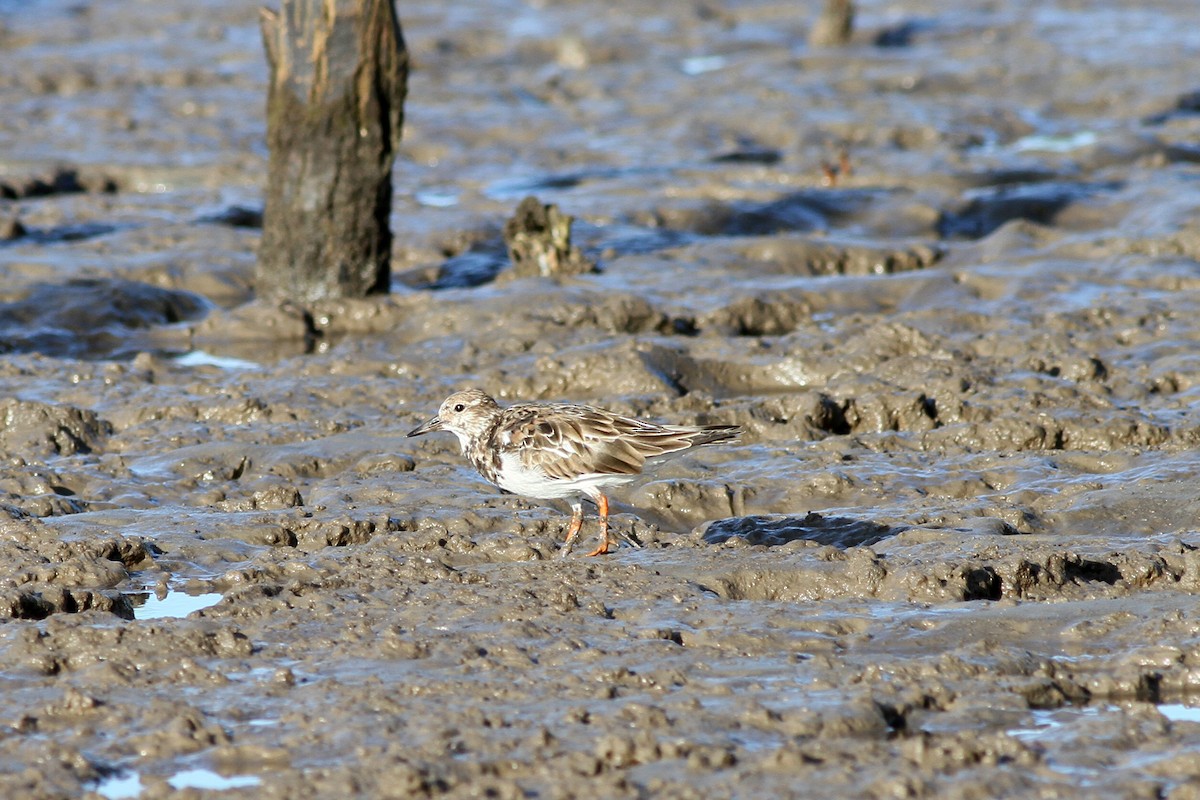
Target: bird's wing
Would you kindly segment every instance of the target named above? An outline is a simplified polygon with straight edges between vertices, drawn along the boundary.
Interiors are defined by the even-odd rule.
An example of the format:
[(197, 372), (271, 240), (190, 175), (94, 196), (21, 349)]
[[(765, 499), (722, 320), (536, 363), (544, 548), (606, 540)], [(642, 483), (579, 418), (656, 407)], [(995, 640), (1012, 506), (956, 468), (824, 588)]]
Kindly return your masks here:
[(526, 467), (539, 470), (551, 479), (571, 480), (584, 475), (606, 474), (613, 475), (634, 475), (641, 472), (645, 457), (634, 444), (610, 423), (605, 413), (585, 407), (560, 405), (508, 407), (493, 437), (501, 450), (517, 453)]
[(507, 408), (493, 436), (500, 450), (518, 453), (526, 466), (541, 470), (548, 478), (568, 480), (584, 475), (635, 475), (641, 472), (647, 459), (692, 447), (701, 429), (693, 427), (663, 426), (585, 406), (567, 405), (522, 405)]

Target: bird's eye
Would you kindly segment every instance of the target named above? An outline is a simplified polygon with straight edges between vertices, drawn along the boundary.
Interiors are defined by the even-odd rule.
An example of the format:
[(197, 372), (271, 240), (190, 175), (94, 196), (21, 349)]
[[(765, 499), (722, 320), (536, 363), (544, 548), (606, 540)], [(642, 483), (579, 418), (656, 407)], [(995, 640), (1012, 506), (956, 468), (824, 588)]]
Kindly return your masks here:
[(453, 410), (456, 412), (462, 412), (465, 408), (464, 404), (459, 403), (455, 405)]

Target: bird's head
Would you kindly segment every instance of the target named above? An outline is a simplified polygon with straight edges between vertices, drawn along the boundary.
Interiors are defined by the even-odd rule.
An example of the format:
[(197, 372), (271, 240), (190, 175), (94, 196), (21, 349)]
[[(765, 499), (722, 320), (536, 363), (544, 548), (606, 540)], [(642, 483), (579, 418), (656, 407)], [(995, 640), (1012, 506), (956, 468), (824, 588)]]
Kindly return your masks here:
[(441, 405), (437, 415), (407, 434), (411, 437), (443, 430), (453, 432), (459, 439), (464, 448), (469, 441), (486, 433), (491, 426), (499, 407), (494, 399), (479, 389), (467, 389), (450, 395)]

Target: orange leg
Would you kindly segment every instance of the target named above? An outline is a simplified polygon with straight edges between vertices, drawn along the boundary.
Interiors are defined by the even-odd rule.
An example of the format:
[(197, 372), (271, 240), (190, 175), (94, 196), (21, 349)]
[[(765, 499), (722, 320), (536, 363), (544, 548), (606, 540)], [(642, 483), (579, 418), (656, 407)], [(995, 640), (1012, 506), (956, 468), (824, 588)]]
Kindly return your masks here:
[(583, 521), (581, 504), (577, 503), (572, 505), (573, 512), (564, 542), (564, 550), (569, 551), (575, 538), (580, 531)]
[(587, 554), (587, 556), (595, 556), (608, 553), (610, 543), (608, 531), (608, 514), (609, 508), (607, 499), (604, 494), (600, 494), (597, 501), (599, 515), (601, 539), (600, 543), (595, 550)]

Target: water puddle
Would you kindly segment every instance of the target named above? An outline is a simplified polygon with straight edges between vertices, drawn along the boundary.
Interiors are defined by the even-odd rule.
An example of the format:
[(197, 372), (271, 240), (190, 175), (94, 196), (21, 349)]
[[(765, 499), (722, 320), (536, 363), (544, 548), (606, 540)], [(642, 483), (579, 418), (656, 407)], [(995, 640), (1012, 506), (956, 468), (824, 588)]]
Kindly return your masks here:
[(728, 60), (725, 56), (717, 55), (684, 58), (680, 63), (680, 69), (685, 75), (694, 76), (724, 69), (728, 64)]
[[(231, 671), (226, 673), (226, 677), (232, 681), (242, 681), (246, 680), (255, 681), (264, 681), (269, 679), (276, 673), (276, 666), (269, 666), (256, 668), (246, 671)], [(247, 724), (257, 724), (252, 721)]]
[(491, 282), (508, 263), (507, 254), (477, 251), (468, 251), (457, 256), (448, 259), (439, 267), (437, 279), (428, 287), (434, 289), (469, 288)]
[[(223, 595), (219, 593), (206, 593), (191, 595), (181, 591), (170, 591), (160, 600), (153, 594), (144, 594), (138, 593), (129, 595), (134, 602), (135, 619), (183, 618), (195, 611), (215, 605), (222, 599)], [(139, 597), (145, 597), (144, 601), (139, 605), (135, 600)]]
[(121, 800), (138, 797), (144, 788), (137, 773), (119, 772), (99, 781), (94, 787), (93, 791), (108, 800)]
[(487, 197), (498, 200), (511, 199), (549, 190), (562, 190), (574, 188), (589, 178), (597, 177), (602, 171), (592, 172), (584, 171), (577, 173), (511, 177), (497, 180), (485, 187), (483, 194)]
[(69, 224), (46, 229), (34, 228), (24, 230), (23, 235), (7, 240), (3, 243), (22, 241), (46, 245), (76, 242), (107, 235), (117, 231), (118, 227), (114, 225), (89, 222), (85, 223)]
[[(1103, 705), (1099, 706), (1076, 707), (1071, 706), (1055, 709), (1035, 710), (1031, 712), (1033, 719), (1032, 725), (1009, 729), (1008, 734), (1026, 741), (1042, 740), (1049, 735), (1057, 735), (1057, 730), (1079, 719), (1097, 716), (1104, 712), (1115, 710), (1115, 706)], [(1156, 706), (1157, 710), (1165, 717), (1173, 722), (1189, 722), (1200, 723), (1200, 706), (1188, 705), (1181, 703), (1164, 703)]]
[(1174, 722), (1193, 722), (1200, 723), (1200, 706), (1192, 706), (1176, 703), (1170, 704), (1162, 704), (1157, 707), (1159, 712), (1168, 719)]
[(208, 769), (192, 769), (178, 772), (168, 779), (168, 783), (177, 790), (189, 789), (212, 790), (216, 791), (257, 786), (261, 784), (261, 778), (251, 775), (234, 775), (226, 777)]
[(484, 196), (494, 200), (509, 200), (523, 197), (530, 194), (536, 194), (573, 189), (587, 182), (654, 175), (671, 169), (670, 166), (652, 166), (620, 167), (595, 167), (567, 173), (552, 173), (533, 175), (522, 175), (496, 180), (486, 186), (483, 191)]
[(1046, 135), (1034, 134), (1023, 137), (1015, 141), (1011, 147), (1017, 152), (1038, 152), (1065, 153), (1093, 145), (1099, 140), (1095, 132), (1088, 130), (1084, 130), (1072, 134), (1062, 135)]
[(430, 187), (416, 190), (413, 194), (413, 198), (419, 204), (427, 207), (440, 208), (451, 207), (459, 204), (460, 193), (451, 187)]
[(200, 366), (215, 366), (226, 369), (235, 370), (260, 368), (259, 364), (251, 361), (234, 357), (222, 356), (209, 353), (202, 350), (194, 350), (174, 358), (178, 365), (191, 367)]
[[(176, 790), (192, 789), (218, 791), (259, 786), (262, 778), (251, 775), (232, 775), (227, 777), (208, 769), (190, 769), (179, 771), (166, 780)], [(93, 791), (108, 800), (126, 800), (139, 797), (144, 789), (138, 773), (120, 772), (101, 780), (95, 784)]]
[(1111, 709), (1111, 706), (1095, 706), (1079, 707), (1067, 706), (1059, 709), (1038, 709), (1031, 712), (1033, 719), (1032, 725), (1010, 729), (1006, 732), (1015, 738), (1028, 742), (1034, 742), (1056, 734), (1057, 730), (1077, 719), (1098, 716), (1103, 712)]

